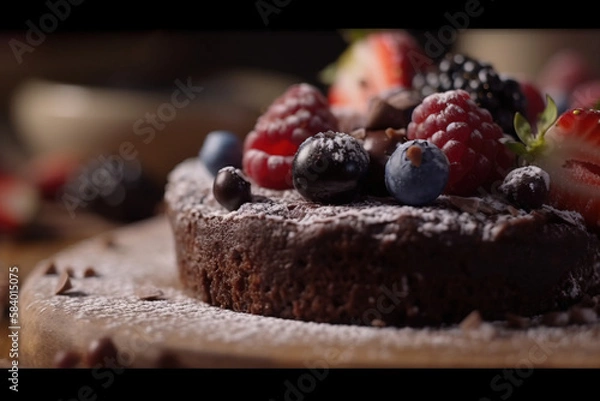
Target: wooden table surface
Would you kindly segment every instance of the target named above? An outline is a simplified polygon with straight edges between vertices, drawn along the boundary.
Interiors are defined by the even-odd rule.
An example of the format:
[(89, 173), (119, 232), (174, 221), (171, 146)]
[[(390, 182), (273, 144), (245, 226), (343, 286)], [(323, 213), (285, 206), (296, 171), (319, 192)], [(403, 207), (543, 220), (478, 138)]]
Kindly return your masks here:
[[(0, 267), (2, 271), (0, 283), (4, 285), (8, 281), (9, 275), (8, 269), (13, 266), (18, 266), (18, 273), (19, 287), (21, 288), (28, 275), (37, 263), (59, 251), (84, 239), (111, 229), (118, 227), (118, 223), (109, 221), (88, 211), (84, 210), (71, 217), (65, 207), (58, 203), (52, 202), (45, 202), (42, 206), (38, 220), (28, 235), (19, 238), (6, 235), (0, 237)], [(10, 350), (9, 326), (7, 314), (2, 314), (0, 320), (0, 361), (7, 358)]]

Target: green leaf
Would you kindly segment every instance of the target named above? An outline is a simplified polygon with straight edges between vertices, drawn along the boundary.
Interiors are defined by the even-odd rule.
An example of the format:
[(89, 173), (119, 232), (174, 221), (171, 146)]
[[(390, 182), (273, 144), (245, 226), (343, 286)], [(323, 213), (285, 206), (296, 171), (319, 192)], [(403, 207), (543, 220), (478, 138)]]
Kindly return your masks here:
[(340, 32), (345, 41), (351, 44), (366, 37), (371, 33), (375, 31), (374, 29), (344, 29), (339, 31)]
[(522, 156), (527, 155), (528, 151), (526, 146), (522, 143), (515, 141), (505, 141), (504, 144), (508, 149), (514, 153), (519, 156)]
[(537, 126), (537, 135), (542, 137), (545, 133), (556, 120), (558, 116), (558, 110), (556, 105), (553, 99), (548, 95), (546, 95), (546, 107), (540, 115), (538, 119)]
[(531, 143), (533, 139), (532, 131), (531, 130), (531, 126), (527, 119), (520, 113), (516, 112), (514, 116), (514, 122), (513, 122), (516, 133), (519, 138), (523, 143), (523, 144), (527, 145)]
[(333, 83), (338, 66), (338, 62), (333, 62), (328, 65), (320, 71), (318, 77), (319, 79), (323, 84), (330, 85)]

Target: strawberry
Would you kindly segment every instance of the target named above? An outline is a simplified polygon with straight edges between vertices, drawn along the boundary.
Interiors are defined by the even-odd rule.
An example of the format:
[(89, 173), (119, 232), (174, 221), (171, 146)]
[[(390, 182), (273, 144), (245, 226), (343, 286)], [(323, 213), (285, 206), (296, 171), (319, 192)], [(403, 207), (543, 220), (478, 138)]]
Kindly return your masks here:
[(41, 204), (40, 201), (40, 194), (34, 185), (22, 178), (13, 175), (1, 174), (0, 177), (0, 232), (11, 233), (15, 232), (27, 226), (34, 221)]
[(362, 113), (366, 113), (368, 109), (368, 103), (370, 99), (386, 90), (398, 87), (410, 88), (415, 71), (423, 70), (434, 62), (426, 55), (420, 45), (411, 34), (403, 30), (393, 30), (391, 31), (370, 31), (354, 39), (338, 60), (324, 71), (323, 78), (329, 85), (328, 100), (332, 106), (339, 106), (348, 107)]
[(545, 108), (545, 98), (542, 94), (540, 89), (533, 81), (525, 79), (518, 79), (518, 81), (520, 88), (524, 95), (526, 99), (526, 116), (528, 121), (533, 124), (537, 121), (538, 117), (543, 111)]
[(73, 174), (79, 165), (80, 161), (79, 157), (73, 154), (63, 153), (56, 153), (39, 156), (31, 159), (24, 167), (24, 174), (38, 189), (43, 197), (47, 199), (51, 199), (55, 198), (59, 191), (67, 182), (71, 174)]
[(538, 122), (537, 132), (534, 136), (530, 125), (520, 113), (515, 116), (515, 127), (522, 143), (514, 142), (506, 144), (523, 157), (523, 163), (538, 166), (548, 173), (550, 180), (550, 192), (547, 200), (550, 205), (559, 209), (576, 211), (580, 213), (589, 228), (600, 229), (600, 110), (589, 108), (572, 108), (559, 115), (556, 105), (550, 96), (547, 96), (547, 105)]

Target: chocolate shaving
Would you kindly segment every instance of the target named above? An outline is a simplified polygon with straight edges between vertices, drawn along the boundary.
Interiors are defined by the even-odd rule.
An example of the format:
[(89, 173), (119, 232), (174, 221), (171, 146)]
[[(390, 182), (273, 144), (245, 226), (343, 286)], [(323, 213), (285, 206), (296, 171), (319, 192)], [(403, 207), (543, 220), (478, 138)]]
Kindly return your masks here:
[(594, 309), (589, 307), (583, 307), (575, 306), (569, 309), (569, 322), (575, 324), (588, 324), (595, 323), (598, 319), (598, 315)]
[(529, 318), (518, 315), (511, 313), (507, 313), (505, 317), (506, 319), (506, 325), (508, 328), (523, 329), (527, 328), (531, 326), (531, 319)]
[(481, 203), (479, 199), (462, 197), (450, 195), (445, 198), (450, 202), (451, 205), (455, 207), (459, 210), (468, 213), (473, 214), (478, 212), (480, 208), (480, 203)]
[(164, 300), (164, 295), (163, 291), (155, 287), (149, 286), (144, 286), (136, 289), (135, 293), (138, 298), (142, 300), (150, 301), (157, 300)]
[(74, 269), (72, 267), (68, 267), (64, 270), (68, 275), (69, 277), (73, 277), (75, 276)]
[(68, 272), (64, 271), (61, 275), (55, 290), (55, 294), (57, 295), (61, 295), (63, 294), (72, 288), (72, 284)]
[(87, 278), (90, 277), (94, 277), (98, 275), (94, 268), (90, 266), (85, 269), (83, 273), (83, 277)]
[(47, 275), (53, 275), (57, 274), (57, 270), (56, 266), (54, 262), (50, 262), (46, 268), (44, 274)]
[(468, 315), (460, 322), (459, 327), (463, 330), (470, 330), (479, 328), (483, 322), (483, 320), (480, 313), (476, 310), (474, 310)]
[(541, 319), (541, 322), (543, 325), (555, 327), (562, 327), (568, 325), (570, 317), (569, 318), (569, 313), (562, 311), (556, 311), (554, 312), (549, 312), (544, 314)]
[(514, 207), (511, 205), (507, 205), (507, 209), (510, 214), (514, 217), (520, 216), (519, 215), (519, 210)]

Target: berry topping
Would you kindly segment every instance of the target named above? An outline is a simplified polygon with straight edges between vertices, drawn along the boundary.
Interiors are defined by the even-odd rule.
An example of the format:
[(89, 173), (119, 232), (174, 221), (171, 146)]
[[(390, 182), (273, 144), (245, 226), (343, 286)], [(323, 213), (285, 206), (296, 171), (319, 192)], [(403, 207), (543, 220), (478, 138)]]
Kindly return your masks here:
[(444, 152), (450, 163), (450, 172), (447, 186), (444, 193), (463, 196), (473, 196), (478, 190), (489, 191), (494, 182), (503, 180), (507, 172), (513, 167), (514, 155), (501, 141), (504, 137), (502, 130), (493, 120), (488, 110), (478, 106), (471, 98), (468, 92), (459, 89), (430, 95), (413, 111), (412, 120), (407, 129), (408, 140), (425, 139), (430, 141)]
[(227, 166), (232, 166), (237, 168), (241, 168), (242, 160), (242, 151), (243, 147), (241, 139), (235, 134), (228, 131), (219, 130), (208, 133), (199, 152), (199, 159), (214, 176), (221, 168)]
[(496, 123), (500, 126), (503, 132), (514, 136), (513, 117), (516, 112), (526, 113), (526, 99), (517, 81), (507, 78), (502, 78), (491, 65), (465, 55), (449, 53), (435, 65), (429, 72), (416, 74), (413, 81), (413, 87), (425, 96), (438, 92), (460, 89), (467, 91), (477, 105), (488, 110)]
[(305, 140), (299, 148), (293, 161), (293, 182), (294, 186), (302, 196), (309, 200), (322, 203), (335, 204), (348, 203), (355, 199), (359, 193), (369, 168), (369, 155), (358, 140), (346, 133), (328, 131), (317, 134)]
[(537, 133), (534, 135), (529, 124), (523, 116), (519, 114), (515, 117), (515, 126), (521, 142), (509, 142), (508, 145), (518, 154), (523, 156), (525, 163), (536, 165), (548, 173), (550, 180), (550, 192), (548, 196), (548, 203), (556, 208), (580, 212), (589, 228), (600, 229), (600, 110), (578, 108), (569, 110), (559, 115), (554, 101), (548, 96), (547, 105), (538, 122)]
[(363, 128), (352, 132), (351, 135), (362, 142), (363, 147), (369, 153), (369, 167), (363, 190), (367, 194), (377, 196), (389, 196), (386, 186), (384, 177), (385, 173), (385, 166), (389, 158), (396, 148), (398, 144), (406, 141), (406, 131), (404, 128), (396, 130), (391, 128), (383, 130), (367, 130)]
[(338, 121), (331, 111), (326, 97), (316, 88), (306, 83), (293, 85), (283, 94), (272, 103), (264, 114), (259, 117), (254, 128), (245, 138), (242, 164), (244, 173), (258, 185), (264, 187), (274, 189), (289, 189), (293, 186), (291, 178), (291, 167), (294, 156), (299, 146), (303, 141), (319, 132), (338, 129)]
[(414, 109), (423, 99), (418, 92), (403, 88), (399, 88), (375, 97), (370, 100), (365, 128), (369, 129), (382, 130), (389, 128), (399, 129), (400, 128), (406, 128), (411, 119), (412, 113)]
[(550, 177), (545, 171), (535, 165), (530, 165), (516, 168), (508, 173), (503, 182), (498, 188), (499, 192), (504, 195), (508, 201), (526, 210), (530, 210), (541, 207), (547, 200), (550, 187)]
[(216, 175), (213, 184), (213, 195), (218, 202), (229, 211), (237, 210), (243, 203), (251, 202), (252, 198), (251, 193), (251, 186), (249, 181), (244, 176), (241, 170), (232, 166), (227, 166), (220, 169)]
[(450, 164), (445, 154), (434, 144), (426, 140), (410, 140), (398, 146), (389, 159), (385, 167), (385, 182), (390, 194), (401, 203), (414, 206), (423, 206), (431, 203), (442, 193), (448, 181), (450, 170)]
[(367, 113), (369, 99), (391, 88), (400, 87), (410, 87), (415, 72), (431, 64), (431, 59), (427, 56), (417, 41), (409, 32), (400, 30), (390, 31), (366, 31), (356, 37), (335, 63), (324, 71), (324, 81), (330, 85), (328, 95), (331, 105), (350, 107), (362, 113)]

